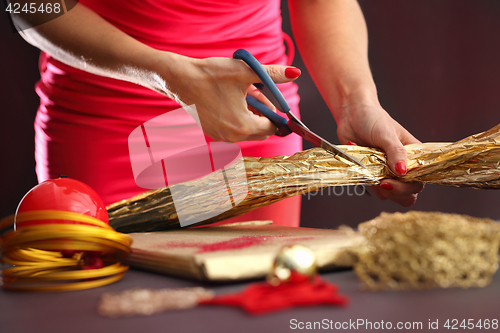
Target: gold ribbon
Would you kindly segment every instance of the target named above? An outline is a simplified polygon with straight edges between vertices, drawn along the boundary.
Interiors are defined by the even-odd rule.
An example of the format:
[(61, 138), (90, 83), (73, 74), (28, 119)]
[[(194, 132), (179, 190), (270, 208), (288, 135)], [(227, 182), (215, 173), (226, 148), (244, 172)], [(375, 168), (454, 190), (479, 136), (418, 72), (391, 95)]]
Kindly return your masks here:
[[(63, 291), (76, 290), (99, 287), (117, 281), (122, 278), (128, 267), (120, 264), (120, 260), (129, 255), (132, 242), (131, 237), (117, 232), (107, 224), (95, 218), (79, 213), (51, 210), (41, 210), (16, 214), (16, 230), (7, 232), (0, 239), (0, 247), (2, 251), (2, 262), (15, 266), (2, 271), (3, 288), (14, 290), (39, 291)], [(84, 263), (82, 251), (100, 251), (105, 267), (89, 270), (81, 270)], [(13, 224), (13, 217), (8, 217), (0, 221), (0, 231)], [(62, 258), (60, 250), (71, 250), (80, 251), (71, 258)], [(30, 225), (23, 225), (24, 222), (48, 220), (46, 224)], [(85, 224), (57, 223), (49, 220), (59, 220), (72, 221)]]

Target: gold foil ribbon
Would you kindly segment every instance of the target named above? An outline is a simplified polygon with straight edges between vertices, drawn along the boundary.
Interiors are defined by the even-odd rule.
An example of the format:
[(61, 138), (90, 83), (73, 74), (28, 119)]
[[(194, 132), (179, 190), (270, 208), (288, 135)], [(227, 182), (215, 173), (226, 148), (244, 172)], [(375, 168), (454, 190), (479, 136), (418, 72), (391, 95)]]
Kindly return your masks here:
[[(17, 214), (16, 223), (44, 220), (60, 220), (80, 222), (85, 224), (63, 224), (51, 222), (38, 225), (18, 226), (16, 231), (8, 231), (0, 237), (1, 261), (14, 266), (3, 269), (2, 275), (3, 288), (12, 290), (33, 291), (63, 291), (78, 290), (98, 287), (112, 283), (121, 279), (128, 267), (120, 264), (120, 260), (129, 255), (132, 241), (130, 236), (115, 232), (109, 225), (95, 218), (80, 213), (51, 210), (41, 210), (21, 213)], [(105, 263), (105, 267), (89, 270), (82, 270), (83, 262), (83, 251), (99, 251)], [(71, 258), (63, 258), (60, 250), (78, 250)], [(0, 230), (14, 222), (11, 218), (0, 221)]]
[[(432, 143), (414, 144), (406, 146), (408, 154), (407, 175), (398, 178), (389, 168), (385, 154), (377, 149), (358, 146), (338, 146), (359, 160), (368, 168), (364, 169), (340, 157), (318, 148), (301, 151), (291, 156), (279, 156), (266, 158), (254, 157), (244, 157), (244, 166), (247, 177), (248, 194), (242, 202), (228, 211), (201, 222), (199, 218), (224, 200), (213, 185), (213, 190), (197, 191), (201, 183), (209, 184), (217, 181), (213, 175), (176, 185), (176, 190), (186, 194), (176, 202), (176, 206), (191, 212), (191, 219), (199, 224), (207, 224), (239, 216), (256, 208), (274, 203), (285, 198), (323, 189), (330, 186), (367, 185), (378, 185), (383, 178), (393, 178), (405, 182), (416, 182), (483, 189), (495, 189), (500, 187), (500, 124), (487, 131), (453, 143)], [(108, 210), (111, 226), (121, 232), (132, 232), (162, 230), (180, 227), (169, 187), (145, 192), (128, 199), (109, 205)], [(204, 205), (191, 203), (193, 197), (204, 198)], [(237, 179), (228, 179), (229, 183), (236, 187), (240, 186)], [(234, 168), (244, 167), (240, 164)]]

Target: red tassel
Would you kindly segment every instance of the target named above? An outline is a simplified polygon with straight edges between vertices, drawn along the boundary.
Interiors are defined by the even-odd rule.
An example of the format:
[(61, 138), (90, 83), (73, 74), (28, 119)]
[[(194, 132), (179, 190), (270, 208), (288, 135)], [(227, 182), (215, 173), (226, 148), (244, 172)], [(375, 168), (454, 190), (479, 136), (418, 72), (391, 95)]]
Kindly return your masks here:
[(323, 304), (339, 305), (344, 306), (349, 303), (349, 299), (345, 296), (337, 293), (338, 289), (336, 285), (323, 280), (317, 275), (313, 281), (298, 281), (286, 283), (282, 283), (278, 286), (274, 286), (268, 283), (255, 283), (250, 285), (240, 293), (229, 294), (216, 296), (212, 299), (200, 302), (199, 304), (209, 304), (222, 305), (239, 306), (249, 313), (254, 315), (267, 313), (281, 310), (297, 306), (307, 306)]

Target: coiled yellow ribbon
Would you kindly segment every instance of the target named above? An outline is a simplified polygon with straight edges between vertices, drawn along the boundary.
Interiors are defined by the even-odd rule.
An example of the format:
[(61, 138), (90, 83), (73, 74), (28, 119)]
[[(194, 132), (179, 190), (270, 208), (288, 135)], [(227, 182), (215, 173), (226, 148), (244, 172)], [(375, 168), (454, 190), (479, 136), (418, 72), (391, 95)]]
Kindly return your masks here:
[[(109, 284), (122, 278), (128, 267), (121, 265), (120, 260), (124, 258), (129, 254), (132, 241), (130, 236), (117, 232), (107, 224), (95, 218), (78, 213), (53, 210), (41, 210), (21, 213), (16, 215), (17, 230), (9, 231), (0, 238), (0, 245), (3, 262), (15, 266), (2, 270), (3, 288), (14, 290), (37, 291), (66, 291), (93, 288)], [(84, 264), (83, 251), (99, 251), (105, 267), (88, 270), (81, 270)], [(23, 222), (45, 220), (59, 220), (72, 221), (85, 224), (74, 224), (49, 222), (45, 224), (23, 226)], [(14, 220), (12, 215), (0, 221), (0, 231), (13, 224)], [(59, 250), (72, 250), (79, 251), (71, 258), (63, 258)]]

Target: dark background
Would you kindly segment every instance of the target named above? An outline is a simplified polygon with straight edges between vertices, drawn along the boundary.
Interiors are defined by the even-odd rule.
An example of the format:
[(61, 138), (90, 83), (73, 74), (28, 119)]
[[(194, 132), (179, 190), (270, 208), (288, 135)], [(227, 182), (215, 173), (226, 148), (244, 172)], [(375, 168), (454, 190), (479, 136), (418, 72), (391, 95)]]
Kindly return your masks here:
[[(417, 0), (410, 1), (392, 0), (360, 0), (368, 24), (370, 44), (370, 61), (381, 103), (388, 112), (422, 142), (441, 141), (455, 141), (490, 128), (500, 122), (500, 2), (496, 0)], [(22, 196), (37, 183), (34, 167), (34, 134), (33, 125), (38, 99), (33, 88), (39, 77), (37, 69), (38, 51), (12, 31), (3, 6), (0, 15), (0, 104), (2, 110), (0, 124), (0, 217), (13, 213)], [(346, 192), (339, 196), (325, 192), (309, 198), (304, 195), (302, 209), (302, 226), (334, 228), (341, 224), (355, 225), (376, 216), (383, 211), (404, 211), (409, 210), (392, 202), (379, 200), (374, 196), (349, 196)], [(451, 212), (500, 219), (500, 191), (462, 189), (437, 186), (427, 186), (412, 209), (418, 210)], [(298, 81), (301, 97), (301, 106), (304, 122), (316, 132), (334, 143), (338, 143), (335, 123), (297, 54), (294, 65), (302, 69), (304, 73)], [(283, 2), (284, 30), (290, 32), (286, 4)]]

